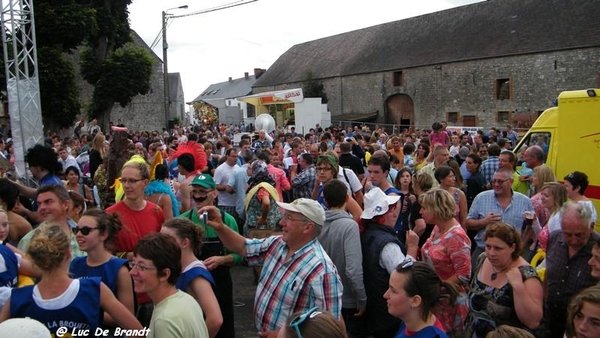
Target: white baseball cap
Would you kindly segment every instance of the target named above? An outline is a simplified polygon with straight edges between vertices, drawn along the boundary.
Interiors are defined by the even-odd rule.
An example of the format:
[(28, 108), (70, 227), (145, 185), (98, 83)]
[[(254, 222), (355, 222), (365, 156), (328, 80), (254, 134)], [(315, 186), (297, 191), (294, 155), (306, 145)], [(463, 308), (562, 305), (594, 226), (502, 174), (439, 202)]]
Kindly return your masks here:
[(322, 227), (325, 221), (325, 212), (322, 206), (316, 201), (311, 199), (303, 198), (299, 198), (288, 204), (289, 203), (276, 202), (280, 207), (286, 210), (302, 214), (320, 227)]
[(398, 202), (401, 196), (392, 196), (386, 195), (379, 187), (375, 187), (364, 195), (364, 210), (361, 215), (361, 219), (372, 219), (377, 216), (383, 215), (389, 210), (389, 206)]

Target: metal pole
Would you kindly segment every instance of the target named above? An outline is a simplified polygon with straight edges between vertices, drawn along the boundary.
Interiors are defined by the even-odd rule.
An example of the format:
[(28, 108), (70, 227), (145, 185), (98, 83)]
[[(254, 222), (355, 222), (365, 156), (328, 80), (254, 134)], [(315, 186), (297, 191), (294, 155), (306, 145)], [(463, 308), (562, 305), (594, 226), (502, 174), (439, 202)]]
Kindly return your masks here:
[(169, 90), (168, 69), (167, 52), (168, 48), (167, 37), (167, 14), (164, 10), (162, 13), (162, 25), (163, 61), (164, 90), (164, 104), (165, 124), (165, 128), (170, 132), (168, 129), (169, 127), (169, 120), (170, 114), (169, 110), (170, 104)]

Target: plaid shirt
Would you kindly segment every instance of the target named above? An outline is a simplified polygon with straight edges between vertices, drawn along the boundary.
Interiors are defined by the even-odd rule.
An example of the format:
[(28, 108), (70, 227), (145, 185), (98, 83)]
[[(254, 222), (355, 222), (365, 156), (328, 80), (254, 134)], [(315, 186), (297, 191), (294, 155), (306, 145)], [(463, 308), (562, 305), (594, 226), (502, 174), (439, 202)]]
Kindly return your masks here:
[(498, 170), (499, 166), (499, 157), (497, 156), (490, 156), (487, 160), (483, 161), (480, 167), (479, 171), (483, 176), (485, 180), (486, 184), (490, 184), (493, 178), (493, 176), (496, 170)]
[(591, 250), (598, 236), (593, 231), (587, 244), (571, 257), (569, 257), (568, 246), (564, 238), (562, 231), (551, 232), (548, 242), (546, 264), (547, 293), (545, 306), (547, 311), (553, 311), (565, 313), (569, 301), (573, 295), (579, 291), (596, 284), (598, 281), (591, 276), (591, 269), (588, 262), (592, 256)]
[[(512, 226), (520, 233), (524, 221), (523, 212), (528, 211), (534, 211), (533, 206), (530, 199), (526, 196), (517, 192), (513, 192), (512, 198), (510, 203), (506, 209), (503, 209), (497, 200), (494, 190), (488, 190), (478, 194), (474, 199), (468, 214), (467, 219), (480, 219), (485, 218), (488, 213), (494, 212), (500, 215), (502, 219), (502, 221)], [(478, 247), (484, 249), (484, 242), (485, 228), (483, 228), (478, 230), (475, 240)]]
[(314, 188), (316, 180), (316, 170), (315, 165), (311, 164), (308, 168), (304, 169), (291, 180), (291, 184), (293, 189), (293, 196), (294, 200), (300, 198), (307, 198), (312, 199), (312, 192)]
[(284, 325), (289, 315), (300, 311), (307, 310), (315, 306), (332, 313), (334, 317), (341, 319), (342, 296), (343, 288), (340, 278), (334, 265), (318, 241), (314, 239), (295, 252), (286, 260), (289, 248), (280, 236), (273, 236), (263, 239), (246, 239), (246, 254), (250, 267), (264, 263), (256, 292), (254, 310), (256, 328), (260, 331), (276, 330)]

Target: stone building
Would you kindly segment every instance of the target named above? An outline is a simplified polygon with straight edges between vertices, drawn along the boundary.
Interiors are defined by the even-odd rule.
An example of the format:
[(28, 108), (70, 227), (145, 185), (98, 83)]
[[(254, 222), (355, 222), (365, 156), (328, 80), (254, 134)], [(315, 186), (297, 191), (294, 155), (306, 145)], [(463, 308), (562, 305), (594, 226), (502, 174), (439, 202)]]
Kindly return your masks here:
[(252, 86), (260, 77), (266, 69), (254, 68), (254, 76), (245, 71), (244, 77), (235, 79), (229, 77), (228, 81), (212, 84), (191, 102), (197, 106), (196, 113), (201, 120), (206, 113), (206, 108), (216, 112), (219, 124), (234, 125), (248, 124), (254, 122), (254, 107), (236, 99), (248, 95), (252, 92)]
[[(117, 102), (111, 112), (111, 119), (115, 124), (120, 119), (126, 126), (132, 130), (142, 130), (149, 131), (156, 130), (160, 131), (165, 127), (166, 119), (164, 108), (164, 86), (163, 67), (162, 60), (156, 55), (136, 32), (132, 30), (131, 32), (134, 44), (147, 50), (154, 62), (151, 83), (151, 88), (147, 95), (138, 95), (133, 98), (130, 104), (125, 107), (121, 107)], [(170, 105), (169, 120), (177, 119), (183, 121), (184, 117), (185, 107), (181, 78), (179, 73), (169, 73), (169, 85)], [(76, 70), (76, 78), (77, 84), (80, 89), (80, 100), (84, 109), (89, 103), (93, 95), (93, 87), (83, 79), (79, 73), (79, 53), (74, 53), (69, 56), (73, 60)]]
[(527, 127), (536, 116), (551, 105), (561, 91), (600, 87), (600, 7), (596, 0), (491, 0), (366, 28), (295, 45), (282, 55), (253, 86), (253, 93), (299, 87), (309, 71), (324, 85), (332, 120), (362, 120), (371, 119), (375, 122), (428, 127), (434, 121), (446, 120), (450, 125), (481, 126), (487, 127), (515, 123), (520, 127)]

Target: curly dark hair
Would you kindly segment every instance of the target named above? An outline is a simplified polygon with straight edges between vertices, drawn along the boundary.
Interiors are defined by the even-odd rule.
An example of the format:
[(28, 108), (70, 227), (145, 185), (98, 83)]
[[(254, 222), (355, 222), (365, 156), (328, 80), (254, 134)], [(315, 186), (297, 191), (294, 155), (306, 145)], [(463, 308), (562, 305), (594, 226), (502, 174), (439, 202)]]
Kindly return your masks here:
[(37, 143), (34, 147), (28, 149), (24, 160), (28, 163), (29, 167), (40, 167), (52, 174), (59, 174), (62, 170), (62, 165), (58, 161), (58, 155), (52, 148)]

